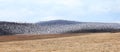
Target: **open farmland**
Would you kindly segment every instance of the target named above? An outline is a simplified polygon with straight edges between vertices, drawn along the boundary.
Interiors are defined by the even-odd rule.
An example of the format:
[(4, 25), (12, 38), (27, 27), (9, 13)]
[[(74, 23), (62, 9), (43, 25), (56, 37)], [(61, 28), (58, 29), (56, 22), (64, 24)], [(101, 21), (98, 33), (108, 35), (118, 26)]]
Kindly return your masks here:
[[(81, 33), (77, 34), (67, 34), (61, 35), (63, 34), (59, 35), (39, 35), (41, 36), (37, 35), (29, 36), (24, 35), (18, 36), (1, 36), (0, 39), (1, 43), (0, 41), (0, 51), (3, 52), (119, 52), (120, 50), (120, 33)], [(17, 41), (20, 40), (22, 41)], [(77, 36), (74, 36), (75, 35)]]

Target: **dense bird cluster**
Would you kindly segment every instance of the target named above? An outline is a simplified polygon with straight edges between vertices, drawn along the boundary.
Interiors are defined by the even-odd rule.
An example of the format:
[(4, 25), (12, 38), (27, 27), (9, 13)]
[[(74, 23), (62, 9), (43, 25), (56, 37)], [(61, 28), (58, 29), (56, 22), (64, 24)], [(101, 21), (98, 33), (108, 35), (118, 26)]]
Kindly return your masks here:
[(30, 23), (21, 23), (7, 22), (0, 22), (0, 35), (8, 35), (23, 34), (37, 34), (35, 35), (40, 34), (56, 34), (71, 33), (77, 33), (92, 32), (119, 32), (120, 30), (120, 24), (114, 23), (100, 23), (86, 22), (80, 22), (68, 21), (62, 20), (64, 21), (60, 20), (59, 21), (55, 20), (57, 21), (51, 21), (53, 22), (49, 21), (49, 23), (47, 22), (38, 23), (34, 24)]

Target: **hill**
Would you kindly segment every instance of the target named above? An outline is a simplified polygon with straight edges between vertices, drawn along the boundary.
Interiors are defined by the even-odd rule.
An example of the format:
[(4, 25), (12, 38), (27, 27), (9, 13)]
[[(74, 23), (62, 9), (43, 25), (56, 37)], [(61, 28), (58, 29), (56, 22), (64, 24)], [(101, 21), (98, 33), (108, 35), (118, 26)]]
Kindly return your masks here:
[[(29, 40), (19, 41), (2, 42), (0, 42), (0, 51), (3, 52), (119, 52), (120, 50), (120, 33), (84, 33), (82, 34), (72, 34), (74, 35), (78, 35), (76, 36), (69, 36), (70, 34), (68, 36), (70, 37), (64, 37), (54, 38), (38, 39)], [(37, 35), (36, 37), (38, 37)], [(41, 37), (40, 35), (39, 37)]]
[(71, 21), (59, 20), (55, 20), (57, 21), (53, 21), (43, 22), (41, 23), (46, 25), (37, 24), (27, 23), (22, 23), (8, 22), (0, 22), (0, 35), (9, 35), (24, 34), (30, 34), (28, 35), (34, 34), (38, 35), (43, 34), (59, 34), (74, 33), (85, 33), (94, 32), (92, 33), (99, 32), (120, 32), (120, 24), (116, 23), (104, 23), (90, 22), (79, 22)]
[(54, 20), (50, 21), (42, 21), (35, 24), (38, 24), (43, 26), (48, 25), (65, 25), (76, 24), (83, 23), (81, 22), (74, 21), (62, 20)]

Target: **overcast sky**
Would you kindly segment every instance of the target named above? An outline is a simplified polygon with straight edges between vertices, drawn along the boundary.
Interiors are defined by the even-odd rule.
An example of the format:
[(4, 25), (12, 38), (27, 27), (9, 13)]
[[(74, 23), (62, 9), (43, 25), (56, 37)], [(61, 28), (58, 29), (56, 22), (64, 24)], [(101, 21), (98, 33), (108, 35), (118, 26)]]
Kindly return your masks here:
[(28, 22), (32, 23), (40, 21), (44, 21), (60, 19), (69, 20), (79, 21), (94, 22), (115, 22), (120, 23), (120, 0), (0, 0), (0, 21), (6, 21), (23, 22)]

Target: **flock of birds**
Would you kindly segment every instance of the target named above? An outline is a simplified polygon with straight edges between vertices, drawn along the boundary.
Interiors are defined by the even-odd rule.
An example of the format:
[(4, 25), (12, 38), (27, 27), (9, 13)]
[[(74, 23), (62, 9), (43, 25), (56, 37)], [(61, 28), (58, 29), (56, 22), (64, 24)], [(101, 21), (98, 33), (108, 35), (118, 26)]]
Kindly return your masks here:
[(8, 22), (2, 22), (1, 20), (0, 25), (0, 35), (15, 35), (22, 34), (31, 35), (35, 34), (33, 35), (37, 34), (35, 35), (46, 34), (57, 34), (72, 33), (83, 33), (94, 32), (92, 33), (97, 32), (120, 32), (120, 24), (118, 23), (105, 23), (91, 22), (78, 22), (74, 21), (62, 20), (52, 20), (54, 21), (49, 21), (34, 23), (22, 23)]

